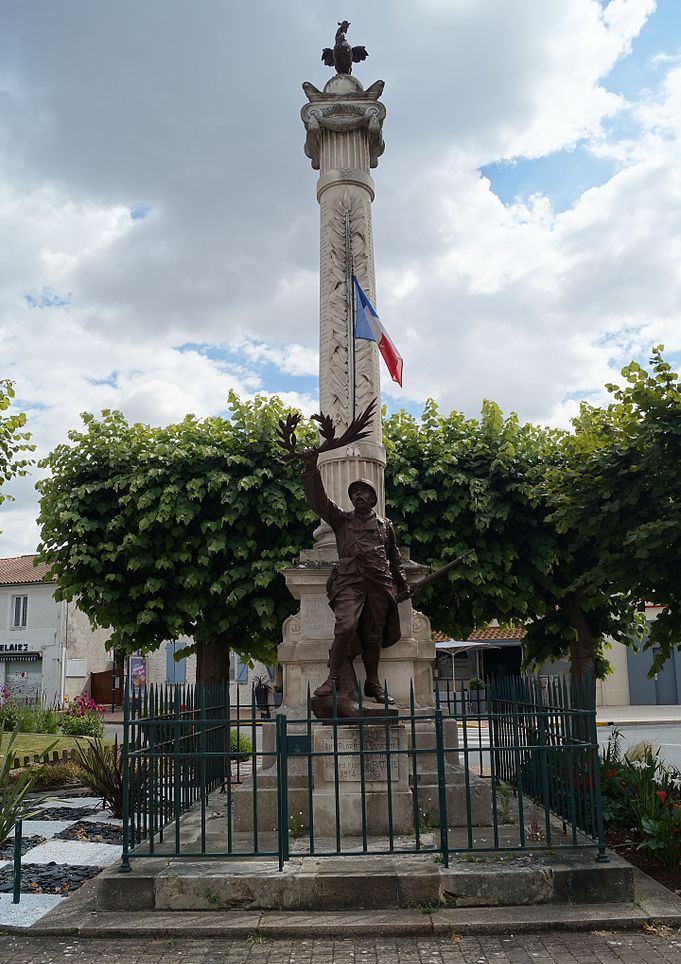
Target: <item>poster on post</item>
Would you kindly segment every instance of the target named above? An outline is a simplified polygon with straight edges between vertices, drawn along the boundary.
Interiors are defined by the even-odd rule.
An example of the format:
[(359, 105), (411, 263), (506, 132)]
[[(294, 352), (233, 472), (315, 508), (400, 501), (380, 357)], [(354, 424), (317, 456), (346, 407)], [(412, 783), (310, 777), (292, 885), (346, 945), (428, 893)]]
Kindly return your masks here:
[(138, 656), (130, 656), (128, 662), (128, 666), (130, 690), (132, 694), (137, 695), (143, 692), (146, 686), (146, 661), (144, 657)]

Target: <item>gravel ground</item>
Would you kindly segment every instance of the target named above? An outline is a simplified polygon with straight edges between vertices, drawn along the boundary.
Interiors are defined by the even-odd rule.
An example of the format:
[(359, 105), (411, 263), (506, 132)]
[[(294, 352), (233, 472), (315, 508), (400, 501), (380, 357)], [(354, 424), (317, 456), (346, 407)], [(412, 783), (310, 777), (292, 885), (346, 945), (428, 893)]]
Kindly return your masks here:
[(9, 935), (0, 938), (0, 959), (19, 964), (158, 964), (234, 964), (241, 961), (256, 964), (397, 964), (578, 964), (668, 964), (681, 962), (681, 935), (660, 928), (659, 934), (594, 932), (590, 934), (568, 933), (498, 937), (427, 939), (412, 940), (402, 939), (258, 941), (256, 933), (245, 941), (197, 940), (89, 940), (56, 938), (46, 939)]

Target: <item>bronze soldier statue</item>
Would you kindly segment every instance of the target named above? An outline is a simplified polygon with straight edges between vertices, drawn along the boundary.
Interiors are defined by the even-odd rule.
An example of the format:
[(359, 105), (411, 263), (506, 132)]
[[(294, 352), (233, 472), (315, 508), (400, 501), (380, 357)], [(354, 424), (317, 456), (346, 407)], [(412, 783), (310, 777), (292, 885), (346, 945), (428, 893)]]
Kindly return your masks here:
[[(318, 424), (322, 443), (317, 446), (298, 450), (296, 433), (301, 421), (300, 413), (290, 413), (279, 422), (278, 443), (291, 460), (302, 460), (304, 490), (309, 505), (335, 532), (339, 559), (327, 582), (328, 599), (335, 616), (334, 640), (330, 651), (328, 679), (315, 691), (312, 708), (317, 718), (330, 716), (335, 691), (337, 716), (354, 717), (358, 715), (358, 682), (352, 665), (356, 656), (361, 655), (366, 673), (364, 695), (379, 702), (395, 703), (384, 691), (379, 675), (381, 649), (396, 644), (401, 634), (397, 604), (458, 566), (472, 550), (451, 561), (409, 587), (392, 523), (375, 512), (377, 493), (372, 483), (365, 478), (350, 482), (348, 492), (353, 509), (346, 512), (327, 497), (317, 465), (319, 453), (346, 447), (369, 435), (368, 426), (376, 411), (377, 398), (361, 414), (355, 417), (339, 438), (331, 417), (321, 414), (311, 416)], [(365, 706), (364, 713), (371, 714), (371, 709)]]
[(392, 523), (375, 512), (377, 493), (370, 480), (359, 479), (350, 483), (348, 490), (353, 509), (345, 512), (326, 495), (317, 465), (317, 451), (304, 453), (303, 483), (308, 504), (335, 532), (339, 558), (327, 583), (328, 600), (335, 615), (334, 639), (330, 652), (328, 679), (315, 691), (315, 697), (331, 697), (334, 686), (339, 697), (357, 699), (357, 682), (351, 662), (361, 654), (366, 674), (364, 696), (382, 703), (387, 698), (378, 674), (381, 649), (396, 644), (401, 634), (397, 603), (411, 596)]

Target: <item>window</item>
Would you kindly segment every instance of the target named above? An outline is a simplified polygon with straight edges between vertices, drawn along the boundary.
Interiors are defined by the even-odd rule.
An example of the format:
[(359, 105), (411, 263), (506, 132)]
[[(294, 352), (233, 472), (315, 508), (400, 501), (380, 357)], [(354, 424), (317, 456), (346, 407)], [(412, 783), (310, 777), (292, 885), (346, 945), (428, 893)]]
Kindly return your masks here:
[(12, 614), (13, 620), (12, 624), (13, 628), (25, 628), (27, 624), (28, 595), (25, 595), (13, 597)]

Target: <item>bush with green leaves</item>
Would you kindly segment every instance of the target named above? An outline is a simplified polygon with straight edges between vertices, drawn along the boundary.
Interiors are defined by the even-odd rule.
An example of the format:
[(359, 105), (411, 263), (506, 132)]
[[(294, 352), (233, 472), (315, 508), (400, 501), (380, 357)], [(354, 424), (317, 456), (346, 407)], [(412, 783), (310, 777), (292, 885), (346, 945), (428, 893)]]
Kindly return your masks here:
[(644, 742), (637, 744), (623, 754), (621, 747), (621, 736), (616, 729), (601, 754), (601, 781), (604, 817), (609, 828), (633, 833), (639, 841), (636, 849), (645, 851), (671, 869), (678, 867), (681, 860), (681, 773), (663, 762), (659, 750)]
[(101, 715), (93, 712), (88, 712), (81, 716), (62, 716), (60, 724), (61, 731), (64, 735), (71, 736), (102, 737), (104, 732), (104, 722)]
[(0, 731), (12, 731), (17, 728), (21, 733), (40, 733), (55, 734), (59, 731), (60, 714), (55, 708), (46, 706), (42, 697), (38, 696), (32, 699), (24, 700), (18, 700), (10, 696), (0, 704)]
[(230, 749), (232, 753), (245, 757), (250, 757), (253, 751), (252, 743), (248, 736), (239, 730), (232, 728), (230, 731)]

